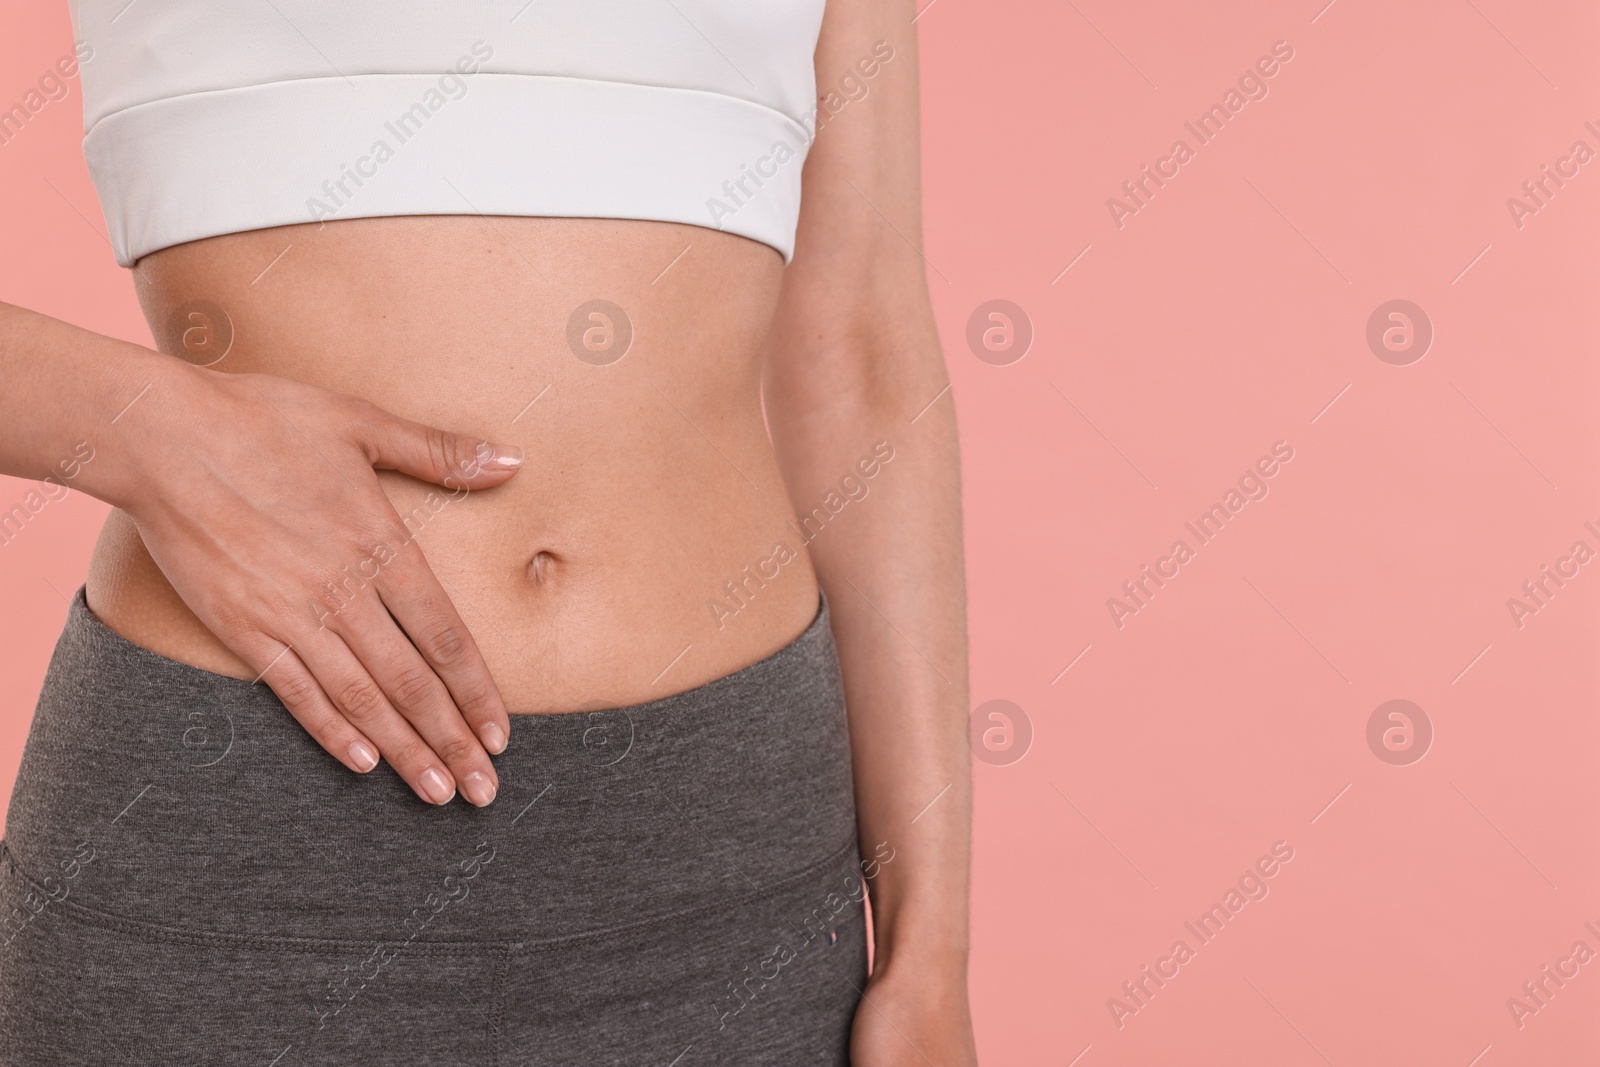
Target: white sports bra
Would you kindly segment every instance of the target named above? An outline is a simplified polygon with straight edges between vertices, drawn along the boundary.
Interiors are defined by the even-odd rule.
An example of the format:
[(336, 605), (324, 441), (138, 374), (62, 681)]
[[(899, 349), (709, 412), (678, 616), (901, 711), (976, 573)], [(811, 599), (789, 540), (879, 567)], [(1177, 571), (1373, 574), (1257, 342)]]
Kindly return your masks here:
[(220, 234), (328, 219), (423, 214), (595, 217), (658, 220), (714, 227), (767, 243), (790, 260), (799, 210), (801, 169), (815, 129), (814, 55), (824, 0), (133, 0), (78, 0), (74, 13), (76, 35), (93, 50), (82, 68), (86, 157), (120, 265), (167, 246)]

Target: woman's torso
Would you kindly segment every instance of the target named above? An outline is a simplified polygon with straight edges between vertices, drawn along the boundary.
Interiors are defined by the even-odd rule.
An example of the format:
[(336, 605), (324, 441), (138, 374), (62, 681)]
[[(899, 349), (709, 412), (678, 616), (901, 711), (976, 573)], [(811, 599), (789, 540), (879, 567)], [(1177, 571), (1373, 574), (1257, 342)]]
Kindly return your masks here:
[[(144, 257), (133, 270), (139, 297), (162, 350), (204, 364), (229, 344), (215, 370), (279, 375), (361, 397), (410, 420), (525, 448), (526, 466), (509, 484), (462, 498), (398, 474), (380, 473), (382, 484), (461, 612), (512, 712), (557, 712), (636, 703), (703, 684), (768, 656), (804, 631), (817, 609), (817, 584), (764, 425), (760, 399), (760, 359), (781, 281), (782, 258), (768, 244), (696, 226), (644, 221), (455, 215), (357, 219), (231, 234), (167, 248)], [(127, 515), (113, 511), (101, 535), (88, 580), (88, 603), (111, 628), (163, 655), (237, 678), (254, 674), (190, 614), (147, 553)], [(598, 299), (622, 309), (608, 320), (575, 313)]]

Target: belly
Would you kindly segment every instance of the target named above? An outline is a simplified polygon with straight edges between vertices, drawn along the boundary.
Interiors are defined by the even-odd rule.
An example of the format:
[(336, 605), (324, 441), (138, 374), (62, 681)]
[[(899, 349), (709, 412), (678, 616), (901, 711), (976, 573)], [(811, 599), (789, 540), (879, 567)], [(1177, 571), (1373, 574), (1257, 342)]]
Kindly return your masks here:
[[(164, 250), (143, 258), (133, 273), (142, 305), (162, 350), (206, 363), (227, 347), (214, 369), (274, 374), (363, 397), (403, 417), (524, 448), (526, 465), (507, 485), (461, 498), (400, 475), (381, 473), (382, 484), (473, 633), (512, 712), (557, 712), (636, 703), (694, 687), (760, 660), (802, 633), (816, 612), (817, 586), (765, 428), (760, 402), (760, 362), (781, 279), (781, 259), (766, 245), (696, 227), (637, 221), (447, 216), (353, 220), (229, 235)], [(127, 516), (113, 511), (101, 536), (87, 583), (90, 605), (111, 628), (164, 655), (222, 674), (253, 675), (185, 607), (149, 556)], [(210, 322), (187, 317), (199, 301)]]

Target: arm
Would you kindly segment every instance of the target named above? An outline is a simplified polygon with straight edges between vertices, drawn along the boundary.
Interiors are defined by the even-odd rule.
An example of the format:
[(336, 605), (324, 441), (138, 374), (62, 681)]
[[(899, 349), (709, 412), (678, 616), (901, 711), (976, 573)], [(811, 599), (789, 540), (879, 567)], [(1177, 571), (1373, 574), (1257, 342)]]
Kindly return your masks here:
[[(269, 375), (221, 373), (0, 303), (0, 474), (43, 480), (85, 492), (127, 512), (163, 573), (196, 616), (264, 682), (327, 751), (352, 771), (371, 771), (380, 753), (425, 801), (445, 803), (460, 789), (476, 805), (492, 800), (495, 773), (484, 746), (498, 753), (509, 734), (507, 712), (472, 639), (379, 485), (374, 468), (397, 470), (460, 491), (504, 483), (518, 463), (495, 464), (492, 446), (396, 418), (366, 402)], [(402, 546), (365, 587), (335, 612), (319, 606), (319, 591), (361, 561), (375, 543)]]
[(811, 507), (856, 466), (878, 441), (894, 451), (838, 528), (824, 528), (809, 547), (829, 602), (845, 681), (863, 853), (886, 841), (895, 854), (871, 883), (876, 962), (852, 1035), (854, 1061), (865, 1066), (976, 1063), (966, 991), (971, 794), (964, 582), (956, 421), (927, 291), (921, 247), (916, 42), (909, 1), (830, 0), (816, 53), (818, 92), (825, 98), (851, 72), (854, 98), (821, 126), (806, 164), (797, 253), (786, 274), (765, 372), (764, 393), (775, 447), (797, 509)]

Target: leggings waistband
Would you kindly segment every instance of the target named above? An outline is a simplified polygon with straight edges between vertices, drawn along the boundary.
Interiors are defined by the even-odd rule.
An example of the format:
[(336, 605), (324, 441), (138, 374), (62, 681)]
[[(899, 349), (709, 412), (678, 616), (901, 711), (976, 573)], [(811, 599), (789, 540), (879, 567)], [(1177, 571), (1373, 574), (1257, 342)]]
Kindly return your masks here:
[[(807, 873), (856, 862), (855, 819), (843, 693), (825, 596), (806, 632), (765, 660), (694, 689), (651, 702), (597, 712), (511, 716), (511, 742), (495, 762), (502, 787), (490, 807), (425, 805), (386, 765), (367, 775), (354, 775), (323, 752), (266, 687), (180, 664), (126, 640), (95, 618), (79, 590), (50, 664), (11, 799), (4, 843), (12, 863), (46, 891), (95, 912), (177, 933), (279, 938), (399, 939), (416, 943), (557, 941), (656, 921), (781, 888)], [(421, 907), (427, 910), (426, 928), (402, 927)]]

